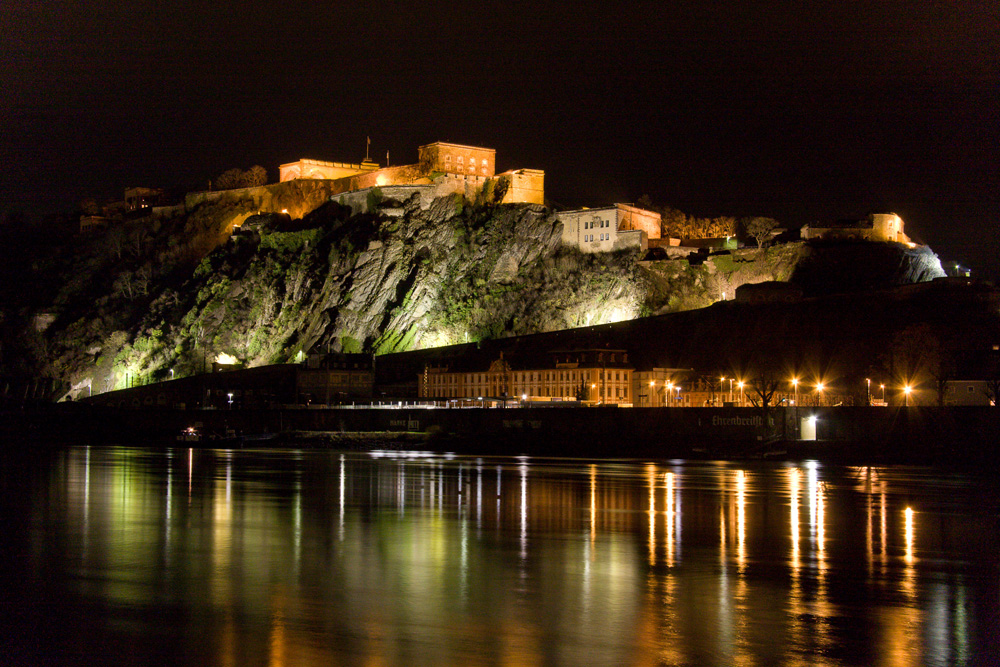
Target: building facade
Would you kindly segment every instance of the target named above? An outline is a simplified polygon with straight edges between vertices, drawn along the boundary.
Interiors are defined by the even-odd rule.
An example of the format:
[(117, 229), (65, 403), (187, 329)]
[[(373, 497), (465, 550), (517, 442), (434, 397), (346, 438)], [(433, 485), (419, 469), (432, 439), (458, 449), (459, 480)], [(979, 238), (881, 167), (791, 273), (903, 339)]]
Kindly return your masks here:
[(310, 159), (303, 159), (279, 166), (279, 181), (284, 182), (299, 179), (318, 179), (330, 181), (331, 196), (337, 196), (368, 188), (410, 185), (432, 185), (435, 189), (435, 196), (457, 193), (473, 200), (489, 183), (496, 187), (501, 179), (506, 181), (506, 191), (500, 203), (521, 203), (544, 204), (544, 171), (528, 169), (512, 170), (495, 175), (495, 149), (440, 142), (420, 146), (417, 164), (380, 167), (377, 163), (367, 160), (360, 163), (329, 162)]
[(418, 381), (419, 398), (450, 400), (515, 400), (523, 402), (576, 402), (593, 405), (605, 404), (626, 406), (632, 404), (632, 376), (634, 369), (629, 365), (627, 352), (623, 350), (577, 350), (553, 352), (544, 360), (507, 361), (502, 355), (486, 368), (453, 368), (449, 366), (426, 366)]
[(532, 169), (518, 169), (507, 171), (497, 175), (494, 181), (507, 180), (507, 189), (500, 203), (507, 204), (515, 204), (524, 203), (544, 205), (544, 171)]
[(843, 220), (825, 225), (804, 225), (800, 230), (801, 238), (805, 240), (822, 239), (864, 240), (879, 242), (893, 242), (911, 244), (909, 237), (904, 233), (904, 221), (894, 213), (869, 214), (864, 220)]
[(447, 174), (458, 174), (468, 176), (477, 176), (485, 179), (492, 178), (495, 173), (495, 149), (477, 147), (441, 142), (436, 142), (419, 147), (419, 164), (428, 172), (441, 172)]
[(335, 180), (369, 172), (379, 169), (379, 164), (367, 160), (356, 164), (352, 163), (330, 162), (304, 158), (295, 162), (279, 165), (279, 182), (297, 179), (316, 179)]
[(562, 239), (564, 244), (577, 247), (585, 252), (607, 252), (629, 248), (647, 250), (649, 238), (660, 239), (660, 214), (625, 204), (616, 204), (608, 207), (592, 209), (584, 209), (561, 212), (557, 216), (563, 225)]

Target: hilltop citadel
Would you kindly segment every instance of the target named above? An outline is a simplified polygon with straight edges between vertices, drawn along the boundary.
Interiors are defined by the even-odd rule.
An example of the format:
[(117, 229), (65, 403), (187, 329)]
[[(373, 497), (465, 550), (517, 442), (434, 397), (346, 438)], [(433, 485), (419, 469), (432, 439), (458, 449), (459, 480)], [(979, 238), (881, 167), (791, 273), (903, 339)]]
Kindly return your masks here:
[[(470, 201), (483, 200), (499, 204), (546, 205), (544, 170), (519, 168), (496, 173), (495, 149), (441, 142), (419, 146), (416, 164), (383, 167), (366, 156), (360, 163), (324, 161), (305, 157), (279, 166), (278, 184), (187, 193), (182, 204), (163, 205), (163, 190), (151, 188), (126, 188), (123, 201), (106, 207), (105, 216), (85, 215), (81, 220), (81, 232), (107, 224), (110, 215), (124, 211), (164, 218), (192, 211), (201, 204), (238, 197), (254, 200), (257, 213), (286, 213), (294, 218), (301, 217), (325, 201), (336, 201), (351, 208), (356, 213), (369, 212), (373, 204), (403, 202), (416, 195), (425, 210), (435, 198), (457, 194)], [(562, 242), (586, 252), (607, 252), (625, 249), (645, 251), (649, 248), (663, 248), (666, 257), (680, 257), (709, 245), (726, 250), (726, 243), (699, 239), (662, 238), (661, 214), (627, 203), (616, 203), (608, 206), (560, 211), (555, 215), (562, 224)], [(914, 246), (905, 233), (903, 219), (892, 213), (875, 213), (862, 220), (842, 220), (824, 224), (803, 225), (798, 234), (803, 240), (830, 238), (904, 243)], [(377, 212), (386, 216), (402, 215), (402, 208), (382, 204)], [(230, 229), (239, 228), (251, 212), (230, 221)], [(306, 186), (296, 191), (287, 191), (293, 185)]]

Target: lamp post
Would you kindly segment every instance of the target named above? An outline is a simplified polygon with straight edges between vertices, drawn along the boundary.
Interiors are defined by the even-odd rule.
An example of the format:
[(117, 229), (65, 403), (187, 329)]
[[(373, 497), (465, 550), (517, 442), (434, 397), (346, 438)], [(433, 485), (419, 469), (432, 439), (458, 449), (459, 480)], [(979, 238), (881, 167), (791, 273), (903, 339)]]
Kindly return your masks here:
[(866, 405), (870, 407), (871, 405), (871, 399), (870, 390), (871, 382), (870, 378), (866, 378)]
[(170, 375), (172, 381), (174, 378), (174, 370), (172, 367), (170, 370)]
[(730, 385), (729, 396), (729, 402), (732, 403), (733, 401), (733, 384), (734, 378), (729, 378)]
[(736, 384), (740, 390), (740, 407), (743, 407), (744, 403), (744, 389), (745, 383), (741, 380)]
[(232, 409), (233, 399), (233, 394), (234, 393), (230, 392), (226, 395), (228, 395), (228, 403), (230, 411)]
[(670, 408), (670, 400), (673, 387), (673, 382), (665, 382), (665, 406)]
[(904, 397), (904, 406), (908, 408), (908, 400), (912, 390), (912, 387), (908, 384), (903, 387)]
[(817, 406), (820, 406), (822, 401), (822, 393), (824, 388), (824, 384), (820, 381), (817, 385)]
[(881, 385), (880, 383), (882, 405), (884, 406), (885, 404), (885, 398), (884, 394), (885, 390), (885, 386), (883, 382)]
[(793, 377), (791, 381), (793, 386), (794, 396), (794, 403), (797, 409), (798, 405), (798, 379)]

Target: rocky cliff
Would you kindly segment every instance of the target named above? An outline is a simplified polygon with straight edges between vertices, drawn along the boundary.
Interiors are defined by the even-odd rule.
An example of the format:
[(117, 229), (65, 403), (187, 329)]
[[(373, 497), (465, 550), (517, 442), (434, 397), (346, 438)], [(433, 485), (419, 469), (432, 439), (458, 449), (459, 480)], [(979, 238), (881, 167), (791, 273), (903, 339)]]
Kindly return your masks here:
[[(286, 189), (233, 193), (196, 202), (189, 216), (146, 238), (147, 252), (108, 254), (96, 265), (78, 260), (53, 267), (68, 273), (75, 266), (77, 281), (64, 281), (49, 306), (33, 309), (49, 313), (44, 326), (25, 333), (34, 341), (22, 353), (34, 357), (36, 370), (68, 381), (78, 394), (200, 372), (221, 355), (250, 366), (301, 359), (310, 350), (393, 352), (622, 321), (646, 315), (698, 308), (731, 298), (739, 285), (774, 280), (800, 282), (807, 294), (831, 287), (822, 274), (842, 266), (837, 276), (865, 275), (864, 286), (929, 279), (941, 273), (932, 252), (892, 246), (852, 249), (859, 257), (846, 259), (834, 249), (801, 243), (673, 261), (643, 262), (633, 253), (587, 254), (561, 245), (560, 222), (543, 206), (474, 204), (458, 196), (440, 197), (429, 203), (415, 196), (406, 201), (371, 200), (362, 215), (327, 199), (321, 189), (295, 195)], [(273, 210), (287, 198), (288, 206), (313, 209), (298, 220), (289, 215), (256, 212), (262, 197), (271, 197), (265, 208)], [(171, 260), (163, 248), (183, 248), (176, 254), (198, 264)], [(90, 241), (88, 252), (99, 252), (100, 241)], [(237, 222), (243, 225), (226, 241), (227, 233)], [(200, 243), (185, 246), (193, 233)]]

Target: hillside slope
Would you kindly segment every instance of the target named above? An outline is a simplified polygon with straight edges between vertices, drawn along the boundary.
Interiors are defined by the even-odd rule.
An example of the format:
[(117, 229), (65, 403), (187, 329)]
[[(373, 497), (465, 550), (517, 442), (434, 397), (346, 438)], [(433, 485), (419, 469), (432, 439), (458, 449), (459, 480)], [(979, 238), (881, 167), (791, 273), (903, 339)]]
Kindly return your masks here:
[[(324, 203), (297, 221), (280, 214), (254, 213), (255, 202), (232, 196), (201, 205), (180, 220), (137, 231), (114, 251), (115, 231), (72, 247), (72, 257), (52, 258), (43, 265), (52, 288), (47, 296), (6, 311), (2, 321), (6, 342), (3, 363), (8, 374), (15, 358), (29, 371), (62, 379), (78, 392), (100, 392), (136, 383), (202, 372), (220, 355), (250, 366), (299, 360), (310, 350), (385, 353), (595, 325), (702, 307), (732, 297), (738, 285), (769, 280), (800, 282), (807, 292), (912, 282), (942, 275), (932, 252), (888, 244), (864, 244), (842, 249), (800, 243), (715, 255), (695, 264), (684, 260), (641, 263), (635, 253), (589, 254), (561, 245), (561, 225), (547, 208), (530, 205), (473, 205), (459, 196), (440, 197), (422, 207), (419, 199), (374, 202), (371, 213), (356, 214), (335, 202)], [(244, 226), (225, 241), (236, 218)]]

